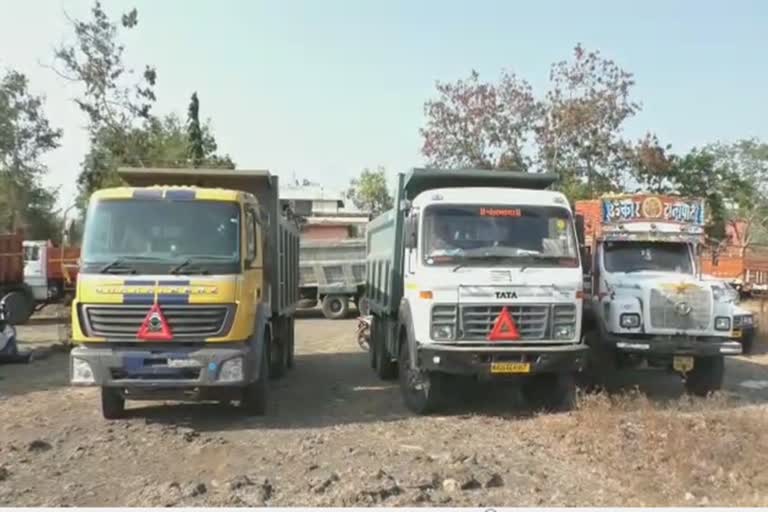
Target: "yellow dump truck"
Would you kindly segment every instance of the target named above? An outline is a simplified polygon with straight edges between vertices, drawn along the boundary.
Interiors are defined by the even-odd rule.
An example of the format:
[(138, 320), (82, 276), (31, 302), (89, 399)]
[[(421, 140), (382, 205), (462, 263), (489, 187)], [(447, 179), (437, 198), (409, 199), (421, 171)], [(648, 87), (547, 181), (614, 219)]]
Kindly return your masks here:
[(192, 169), (125, 169), (118, 171), (128, 186), (101, 190), (91, 196), (86, 217), (80, 269), (72, 312), (73, 349), (70, 358), (70, 378), (72, 385), (100, 387), (103, 417), (116, 419), (124, 414), (126, 400), (195, 400), (236, 401), (250, 414), (265, 414), (269, 378), (281, 377), (294, 363), (294, 313), (298, 299), (298, 267), (299, 239), (297, 222), (280, 208), (277, 177), (266, 171), (243, 171)]

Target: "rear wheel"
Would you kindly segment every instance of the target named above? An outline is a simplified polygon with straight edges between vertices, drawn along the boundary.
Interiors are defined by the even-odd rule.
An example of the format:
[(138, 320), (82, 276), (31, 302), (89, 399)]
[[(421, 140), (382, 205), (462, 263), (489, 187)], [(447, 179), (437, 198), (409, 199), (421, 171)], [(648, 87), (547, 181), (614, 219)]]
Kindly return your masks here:
[(240, 404), (242, 409), (248, 414), (253, 415), (265, 415), (268, 401), (269, 362), (268, 337), (263, 346), (263, 351), (260, 358), (260, 369), (258, 379), (247, 385), (243, 390)]
[(375, 346), (374, 355), (374, 369), (379, 378), (383, 380), (392, 380), (397, 377), (398, 367), (398, 362), (393, 360), (393, 358), (386, 346), (386, 329), (384, 325), (380, 325), (377, 329), (376, 337), (371, 340)]
[(277, 333), (277, 337), (272, 339), (270, 343), (269, 353), (270, 357), (270, 366), (269, 370), (270, 378), (274, 379), (278, 379), (284, 376), (287, 366), (288, 349), (287, 342), (287, 329), (286, 325), (281, 325), (276, 329)]
[(545, 374), (535, 375), (529, 378), (523, 385), (521, 389), (523, 395), (528, 404), (535, 409), (542, 409), (549, 412), (563, 412), (571, 410), (576, 406), (576, 387), (574, 376), (568, 372), (561, 374)]
[(349, 309), (349, 302), (347, 297), (339, 295), (328, 295), (323, 298), (322, 305), (322, 310), (325, 317), (329, 319), (342, 319), (347, 316)]
[(685, 387), (687, 392), (694, 395), (704, 397), (713, 392), (722, 389), (724, 374), (724, 356), (711, 356), (709, 357), (695, 357), (693, 369), (687, 373), (685, 380)]
[(295, 350), (295, 320), (292, 316), (288, 321), (288, 341), (287, 348), (288, 346), (287, 355), (287, 368), (294, 368)]
[(401, 347), (398, 360), (399, 366), (399, 381), (402, 397), (407, 408), (416, 414), (423, 415), (437, 411), (444, 403), (443, 376), (438, 373), (425, 371), (411, 367), (410, 358), (407, 348), (403, 343)]
[(121, 389), (110, 387), (101, 387), (101, 405), (103, 418), (111, 420), (123, 418), (125, 415), (125, 399), (120, 390)]

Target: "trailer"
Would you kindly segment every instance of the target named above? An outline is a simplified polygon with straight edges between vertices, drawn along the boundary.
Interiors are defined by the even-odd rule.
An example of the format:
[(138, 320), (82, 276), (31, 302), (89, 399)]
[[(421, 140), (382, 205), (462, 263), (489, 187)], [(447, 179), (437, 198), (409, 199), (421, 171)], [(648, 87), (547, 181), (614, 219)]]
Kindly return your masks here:
[(313, 308), (320, 304), (325, 317), (329, 319), (342, 319), (348, 316), (350, 303), (354, 303), (359, 311), (364, 313), (365, 307), (364, 291), (365, 287), (365, 239), (326, 240), (302, 240), (300, 246), (300, 307), (306, 309)]

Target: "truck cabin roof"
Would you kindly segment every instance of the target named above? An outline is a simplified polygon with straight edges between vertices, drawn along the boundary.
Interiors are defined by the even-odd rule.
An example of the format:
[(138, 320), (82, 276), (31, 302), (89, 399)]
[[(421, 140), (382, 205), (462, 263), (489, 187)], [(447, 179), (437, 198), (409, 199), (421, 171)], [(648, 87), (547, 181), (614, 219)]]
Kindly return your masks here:
[(430, 190), (442, 188), (494, 187), (517, 188), (540, 190), (546, 189), (557, 181), (557, 176), (550, 174), (513, 171), (469, 169), (431, 169), (416, 168), (404, 176), (403, 187), (405, 194), (405, 199), (411, 200), (421, 193)]

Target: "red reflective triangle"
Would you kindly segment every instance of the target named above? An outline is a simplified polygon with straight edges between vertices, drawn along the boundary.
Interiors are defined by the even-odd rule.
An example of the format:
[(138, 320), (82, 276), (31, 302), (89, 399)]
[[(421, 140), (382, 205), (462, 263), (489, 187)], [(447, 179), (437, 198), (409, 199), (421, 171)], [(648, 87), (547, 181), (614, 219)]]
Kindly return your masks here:
[(137, 339), (148, 341), (168, 341), (174, 339), (169, 325), (158, 304), (154, 304), (145, 318), (137, 334)]
[(505, 305), (502, 310), (497, 319), (493, 328), (488, 336), (488, 340), (493, 341), (511, 341), (520, 339), (520, 334), (514, 321)]

